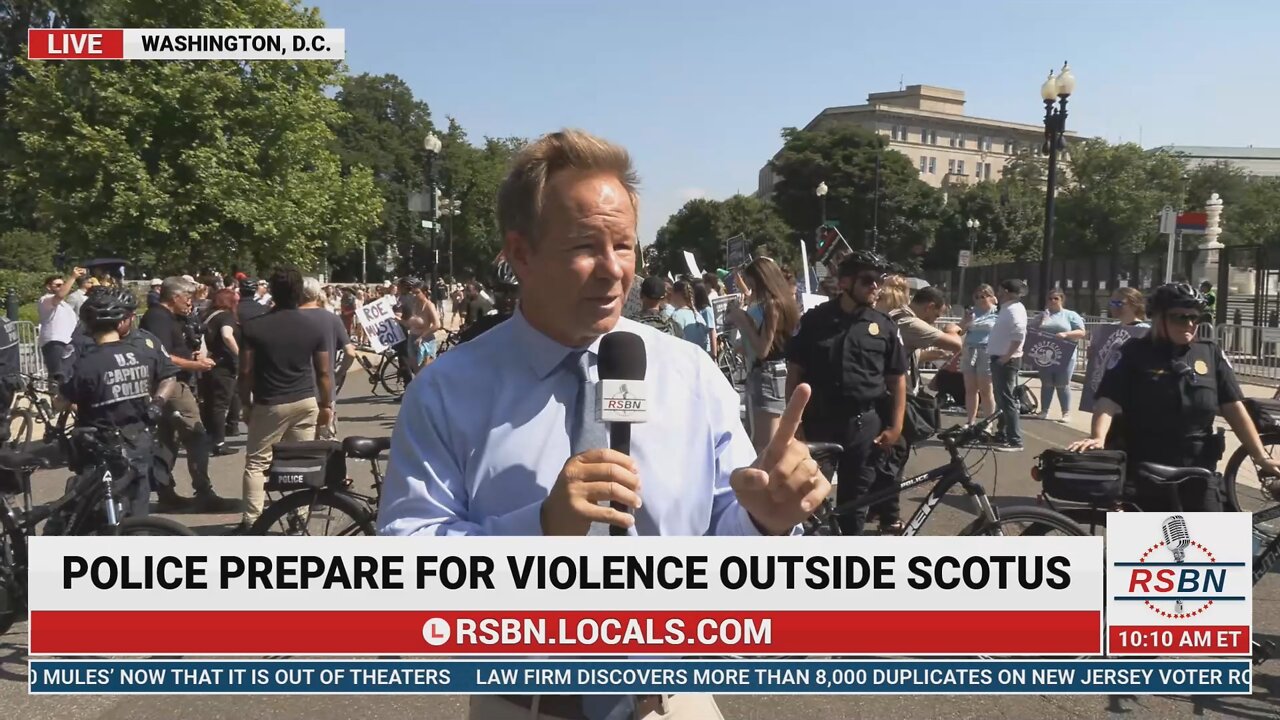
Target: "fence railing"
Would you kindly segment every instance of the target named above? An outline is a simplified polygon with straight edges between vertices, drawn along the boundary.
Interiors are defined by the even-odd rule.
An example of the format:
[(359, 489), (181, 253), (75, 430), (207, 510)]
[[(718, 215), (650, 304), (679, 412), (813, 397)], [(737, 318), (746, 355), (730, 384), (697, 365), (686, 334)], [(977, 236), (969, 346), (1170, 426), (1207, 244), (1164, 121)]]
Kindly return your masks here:
[(19, 343), (21, 372), (27, 374), (41, 376), (45, 374), (43, 359), (38, 347), (38, 325), (29, 321), (16, 321)]
[(1225, 324), (1217, 326), (1214, 339), (1230, 363), (1236, 375), (1273, 381), (1280, 380), (1280, 328), (1254, 325), (1243, 325)]

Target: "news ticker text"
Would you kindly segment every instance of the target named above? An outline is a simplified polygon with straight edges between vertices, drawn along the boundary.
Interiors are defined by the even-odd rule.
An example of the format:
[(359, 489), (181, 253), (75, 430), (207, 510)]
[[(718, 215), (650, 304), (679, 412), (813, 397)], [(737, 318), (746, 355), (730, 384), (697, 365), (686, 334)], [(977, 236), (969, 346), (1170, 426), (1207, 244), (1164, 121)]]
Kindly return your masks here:
[(915, 695), (920, 694), (1213, 694), (1250, 694), (1252, 681), (1248, 660), (981, 660), (969, 659), (927, 660), (602, 660), (580, 661), (506, 660), (70, 660), (34, 659), (30, 661), (29, 691), (33, 694), (525, 694), (640, 694), (657, 693)]

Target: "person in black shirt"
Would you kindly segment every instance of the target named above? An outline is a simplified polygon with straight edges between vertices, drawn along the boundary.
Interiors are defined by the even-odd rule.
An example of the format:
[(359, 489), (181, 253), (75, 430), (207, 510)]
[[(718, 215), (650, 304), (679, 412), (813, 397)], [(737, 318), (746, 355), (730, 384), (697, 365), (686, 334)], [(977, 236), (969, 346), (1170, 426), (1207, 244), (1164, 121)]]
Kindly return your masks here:
[(19, 339), (16, 323), (3, 318), (0, 322), (0, 443), (8, 442), (11, 432), (9, 416), (15, 394), (22, 386)]
[(94, 345), (83, 349), (61, 390), (63, 397), (77, 406), (76, 427), (95, 427), (117, 430), (124, 442), (127, 467), (110, 468), (118, 476), (133, 472), (133, 491), (125, 496), (129, 504), (128, 515), (147, 515), (151, 488), (151, 468), (154, 456), (150, 429), (160, 417), (164, 406), (180, 386), (174, 379), (178, 371), (159, 344), (141, 335), (128, 337), (135, 315), (137, 301), (129, 291), (120, 288), (98, 287), (88, 294), (82, 308), (82, 317), (94, 340)]
[(473, 281), (467, 284), (467, 298), (465, 319), (468, 326), (487, 316), (494, 310), (494, 305), (484, 296), (482, 287), (479, 282)]
[(318, 426), (317, 431), (317, 439), (333, 439), (337, 437), (336, 396), (339, 388), (355, 358), (356, 351), (344, 324), (340, 317), (323, 306), (324, 294), (320, 283), (316, 278), (308, 277), (304, 278), (303, 301), (299, 308), (307, 319), (314, 323), (317, 329), (325, 335), (325, 343), (331, 354), (332, 363), (328, 369), (331, 391), (330, 404), (336, 408), (331, 421), (327, 426)]
[(240, 281), (239, 288), (239, 301), (237, 307), (237, 317), (240, 323), (262, 316), (270, 309), (257, 301), (256, 296), (258, 285), (258, 280), (251, 278), (245, 278)]
[[(838, 442), (845, 448), (840, 460), (840, 481), (837, 485), (837, 505), (865, 495), (875, 478), (875, 466), (901, 436), (905, 411), (907, 360), (895, 325), (889, 317), (873, 308), (889, 263), (877, 254), (859, 250), (842, 260), (838, 274), (842, 294), (803, 315), (798, 332), (788, 341), (786, 391), (787, 398), (801, 382), (810, 384), (813, 390), (800, 430), (804, 440)], [(847, 535), (861, 535), (866, 517), (866, 508), (839, 516), (841, 531)], [(876, 405), (887, 393), (891, 398), (888, 427), (884, 425)]]
[(240, 396), (244, 419), (249, 425), (243, 481), (245, 507), (239, 531), (246, 531), (261, 514), (265, 498), (265, 475), (273, 457), (272, 448), (276, 442), (315, 440), (318, 426), (327, 428), (333, 420), (333, 393), (330, 372), (332, 352), (327, 336), (298, 308), (303, 298), (303, 277), (295, 267), (276, 269), (270, 280), (270, 292), (275, 305), (268, 313), (242, 323), (244, 345), (241, 349)]
[(1126, 342), (1105, 361), (1108, 365), (1095, 396), (1091, 438), (1070, 444), (1069, 450), (1081, 451), (1103, 447), (1124, 450), (1130, 467), (1127, 481), (1135, 487), (1135, 502), (1143, 511), (1186, 511), (1215, 512), (1223, 510), (1223, 489), (1218, 480), (1189, 479), (1175, 485), (1148, 483), (1135, 468), (1140, 463), (1148, 462), (1177, 467), (1198, 467), (1215, 471), (1225, 447), (1213, 424), (1218, 414), (1225, 418), (1257, 466), (1259, 476), (1280, 476), (1280, 463), (1269, 456), (1243, 403), (1244, 397), (1228, 360), (1213, 342), (1196, 340), (1196, 328), (1205, 309), (1204, 297), (1187, 283), (1172, 283), (1157, 288), (1148, 304), (1152, 321), (1150, 334)]
[[(496, 264), (494, 288), (497, 303), (494, 314), (485, 314), (461, 329), (457, 341), (459, 343), (469, 341), (507, 320), (514, 314), (519, 299), (519, 281), (508, 262), (504, 258)], [(478, 301), (484, 302), (484, 298), (477, 296)]]
[(172, 511), (188, 509), (193, 504), (177, 493), (173, 471), (181, 444), (187, 454), (187, 465), (195, 492), (194, 505), (196, 510), (206, 512), (231, 512), (239, 508), (238, 502), (215, 495), (209, 474), (210, 439), (203, 422), (194, 389), (196, 374), (213, 369), (216, 363), (208, 358), (196, 358), (195, 350), (186, 330), (196, 283), (175, 275), (162, 281), (159, 303), (152, 306), (142, 318), (141, 327), (159, 338), (171, 360), (179, 369), (177, 390), (170, 399), (159, 428), (156, 446), (156, 461), (152, 466), (156, 486), (162, 509)]
[(234, 454), (236, 450), (226, 446), (228, 414), (232, 409), (232, 399), (236, 397), (236, 381), (238, 374), (239, 349), (241, 342), (239, 321), (236, 313), (238, 305), (235, 290), (221, 289), (213, 295), (208, 315), (204, 318), (205, 334), (205, 344), (214, 367), (200, 376), (199, 383), (202, 417), (203, 423), (211, 438), (213, 457)]

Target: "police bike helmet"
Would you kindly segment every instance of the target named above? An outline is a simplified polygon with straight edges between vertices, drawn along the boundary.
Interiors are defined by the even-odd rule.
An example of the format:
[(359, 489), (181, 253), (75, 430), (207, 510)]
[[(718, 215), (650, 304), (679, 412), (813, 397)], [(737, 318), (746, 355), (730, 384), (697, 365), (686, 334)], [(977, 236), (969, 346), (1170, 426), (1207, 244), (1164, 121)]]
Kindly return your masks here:
[(130, 317), (136, 312), (137, 300), (131, 292), (124, 288), (100, 286), (93, 289), (86, 298), (82, 306), (80, 315), (86, 326), (93, 328), (114, 325)]
[(891, 267), (891, 263), (884, 257), (871, 251), (859, 249), (854, 251), (843, 259), (839, 263), (838, 274), (841, 278), (852, 276), (865, 269), (885, 272)]
[(1156, 288), (1148, 300), (1148, 315), (1153, 316), (1178, 308), (1191, 309), (1202, 312), (1207, 308), (1207, 301), (1201, 292), (1187, 283), (1169, 283)]

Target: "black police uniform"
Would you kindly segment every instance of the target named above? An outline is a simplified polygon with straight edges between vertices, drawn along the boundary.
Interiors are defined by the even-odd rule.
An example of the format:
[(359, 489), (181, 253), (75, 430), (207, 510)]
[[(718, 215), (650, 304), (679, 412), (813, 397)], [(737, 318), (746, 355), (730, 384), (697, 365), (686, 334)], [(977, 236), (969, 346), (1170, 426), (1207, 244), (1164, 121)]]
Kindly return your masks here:
[(1120, 406), (1122, 414), (1116, 418), (1105, 442), (1108, 448), (1125, 450), (1130, 466), (1129, 481), (1135, 492), (1134, 500), (1144, 511), (1221, 511), (1223, 504), (1221, 485), (1188, 480), (1176, 485), (1143, 485), (1132, 470), (1138, 462), (1152, 462), (1178, 467), (1199, 467), (1215, 470), (1224, 450), (1222, 437), (1212, 426), (1222, 404), (1243, 400), (1243, 395), (1230, 364), (1214, 343), (1199, 340), (1182, 346), (1148, 336), (1126, 341), (1103, 377), (1095, 397), (1108, 399)]
[(9, 416), (15, 394), (22, 387), (19, 338), (16, 323), (5, 319), (0, 319), (0, 443), (5, 442), (9, 439), (11, 432)]
[(151, 489), (150, 473), (153, 456), (153, 445), (148, 420), (148, 409), (153, 395), (162, 380), (176, 376), (178, 371), (159, 342), (144, 331), (134, 331), (124, 339), (87, 348), (77, 360), (71, 378), (62, 385), (62, 395), (77, 406), (76, 427), (98, 427), (118, 430), (126, 445), (127, 467), (111, 467), (115, 477), (132, 470), (134, 482), (128, 495), (129, 515), (143, 516), (148, 512)]
[[(840, 297), (820, 305), (803, 316), (798, 331), (788, 343), (786, 360), (803, 368), (803, 381), (811, 385), (813, 394), (804, 414), (803, 425), (806, 440), (840, 443), (845, 449), (840, 459), (837, 504), (846, 503), (866, 494), (875, 479), (875, 465), (881, 455), (873, 440), (884, 428), (876, 409), (878, 401), (886, 394), (887, 380), (907, 374), (907, 362), (895, 325), (886, 315), (870, 307), (860, 307), (849, 313), (842, 310)], [(842, 534), (861, 535), (866, 516), (866, 507), (852, 513), (842, 513), (839, 518)]]

